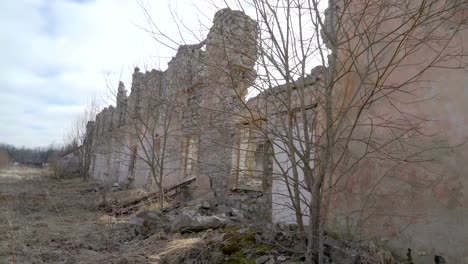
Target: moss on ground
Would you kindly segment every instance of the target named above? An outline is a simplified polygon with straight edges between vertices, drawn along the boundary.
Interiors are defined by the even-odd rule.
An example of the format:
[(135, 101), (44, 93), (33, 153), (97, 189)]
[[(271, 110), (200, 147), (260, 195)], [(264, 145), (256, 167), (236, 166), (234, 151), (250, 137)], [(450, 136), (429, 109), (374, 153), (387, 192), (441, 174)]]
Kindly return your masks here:
[(221, 247), (222, 252), (227, 255), (230, 255), (234, 253), (243, 249), (252, 248), (250, 247), (254, 246), (255, 242), (254, 234), (250, 232), (243, 233), (241, 234), (237, 231), (232, 231), (225, 234), (225, 238)]
[[(272, 245), (261, 243), (263, 244), (256, 244), (255, 235), (255, 229), (250, 229), (246, 232), (247, 231), (240, 232), (240, 229), (232, 228), (232, 226), (229, 230), (225, 230), (226, 233), (221, 246), (221, 251), (227, 256), (224, 262), (226, 264), (254, 264), (257, 257), (263, 255), (267, 254), (275, 249)], [(248, 253), (253, 253), (253, 257), (251, 254)], [(246, 256), (247, 253), (250, 257)]]
[(260, 244), (256, 249), (256, 253), (259, 254), (265, 254), (271, 251), (272, 249), (273, 251), (273, 246), (268, 244)]

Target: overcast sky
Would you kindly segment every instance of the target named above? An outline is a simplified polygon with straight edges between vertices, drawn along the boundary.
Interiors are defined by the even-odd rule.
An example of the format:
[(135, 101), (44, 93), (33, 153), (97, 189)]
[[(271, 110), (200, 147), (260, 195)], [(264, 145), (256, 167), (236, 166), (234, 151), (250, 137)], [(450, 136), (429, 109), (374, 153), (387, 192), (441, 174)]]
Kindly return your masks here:
[[(138, 27), (146, 27), (143, 11), (136, 0), (0, 0), (0, 142), (23, 146), (45, 146), (53, 143), (60, 144), (72, 121), (93, 97), (97, 98), (102, 105), (110, 103), (106, 80), (115, 86), (120, 78), (129, 89), (133, 67), (166, 69), (168, 60), (175, 52), (157, 43), (146, 32)], [(202, 0), (142, 0), (149, 5), (149, 9), (156, 24), (174, 38), (181, 42), (174, 19), (179, 19), (198, 35), (206, 34), (205, 28), (209, 27), (216, 8)], [(183, 32), (186, 43), (196, 42), (196, 38)]]

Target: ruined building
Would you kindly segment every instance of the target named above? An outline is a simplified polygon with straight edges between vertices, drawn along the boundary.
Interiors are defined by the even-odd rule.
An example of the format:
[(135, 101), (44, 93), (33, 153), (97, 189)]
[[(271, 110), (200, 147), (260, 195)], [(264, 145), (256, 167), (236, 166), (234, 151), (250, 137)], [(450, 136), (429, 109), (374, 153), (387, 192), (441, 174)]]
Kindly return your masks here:
[(99, 113), (94, 124), (89, 125), (88, 141), (91, 149), (90, 174), (97, 179), (107, 182), (119, 182), (136, 187), (155, 187), (155, 177), (161, 176), (163, 188), (188, 180), (196, 179), (190, 195), (194, 198), (213, 195), (219, 199), (248, 206), (251, 211), (263, 210), (265, 202), (256, 202), (265, 198), (261, 194), (261, 180), (253, 179), (251, 185), (253, 195), (247, 205), (244, 200), (244, 195), (228, 194), (231, 170), (232, 148), (235, 138), (235, 108), (245, 96), (249, 83), (255, 79), (254, 66), (257, 54), (257, 23), (241, 12), (227, 9), (216, 13), (211, 29), (206, 40), (199, 44), (181, 46), (164, 72), (154, 70), (144, 73), (136, 67), (133, 75), (131, 92), (128, 98), (124, 85), (120, 82), (117, 93), (116, 107), (110, 106)]
[[(273, 222), (296, 223), (301, 216), (307, 224), (308, 214), (296, 215), (290, 200), (290, 184), (281, 175), (294, 175), (300, 197), (298, 205), (311, 200), (311, 183), (306, 180), (314, 171), (323, 151), (317, 135), (329, 135), (320, 123), (327, 118), (323, 109), (327, 108), (342, 121), (334, 130), (337, 146), (330, 150), (338, 157), (345, 152), (346, 158), (336, 163), (330, 178), (329, 227), (358, 239), (378, 237), (402, 256), (410, 247), (414, 259), (428, 263), (437, 255), (458, 264), (468, 262), (468, 229), (468, 179), (465, 175), (466, 170), (468, 125), (465, 121), (468, 109), (465, 103), (467, 92), (466, 56), (453, 56), (457, 50), (468, 50), (467, 6), (452, 8), (441, 26), (434, 21), (416, 25), (404, 39), (406, 50), (399, 45), (384, 45), (388, 38), (400, 38), (401, 21), (394, 18), (382, 21), (374, 34), (384, 39), (376, 45), (369, 45), (361, 35), (371, 35), (365, 21), (374, 21), (380, 9), (367, 7), (370, 13), (357, 23), (355, 14), (363, 10), (363, 0), (345, 8), (340, 0), (328, 9), (325, 29), (331, 54), (328, 67), (318, 66), (309, 74), (289, 83), (268, 89), (247, 100), (247, 89), (258, 79), (255, 69), (258, 53), (258, 24), (242, 12), (224, 9), (217, 12), (206, 40), (198, 44), (180, 46), (165, 72), (154, 70), (145, 73), (135, 67), (130, 95), (121, 82), (118, 87), (115, 106), (103, 109), (89, 125), (86, 142), (89, 154), (89, 174), (103, 182), (155, 189), (166, 188), (184, 182), (191, 183), (186, 191), (188, 199), (210, 199), (243, 210), (255, 220)], [(362, 105), (360, 100), (369, 95), (363, 85), (377, 90), (384, 100)], [(438, 65), (427, 70), (424, 58), (436, 54), (441, 46), (446, 48), (436, 58), (444, 58)], [(323, 100), (332, 75), (341, 77), (333, 84), (335, 89), (327, 105)], [(386, 94), (386, 90), (397, 90), (403, 81), (408, 90)], [(439, 6), (431, 6), (425, 11), (428, 18)], [(427, 44), (416, 39), (435, 40), (440, 46)], [(292, 146), (301, 151), (292, 155), (285, 150)], [(399, 12), (397, 7), (388, 5), (388, 14)], [(450, 38), (449, 46), (440, 45), (442, 37)], [(416, 48), (402, 56), (412, 44)], [(280, 104), (285, 100), (290, 100), (286, 108)], [(393, 131), (405, 131), (396, 137)], [(410, 1), (416, 6), (421, 1)], [(417, 158), (407, 153), (418, 153)], [(434, 34), (439, 38), (428, 38)], [(417, 82), (411, 76), (418, 76)]]

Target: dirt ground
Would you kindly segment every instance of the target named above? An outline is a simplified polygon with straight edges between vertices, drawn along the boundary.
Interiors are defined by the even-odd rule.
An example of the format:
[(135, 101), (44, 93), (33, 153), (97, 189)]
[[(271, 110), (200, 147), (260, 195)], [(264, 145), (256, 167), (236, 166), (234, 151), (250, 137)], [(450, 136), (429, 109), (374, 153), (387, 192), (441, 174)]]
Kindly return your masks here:
[(83, 182), (80, 178), (64, 179), (57, 179), (49, 176), (46, 170), (27, 168), (14, 168), (0, 172), (0, 263), (160, 263), (160, 254), (167, 253), (170, 243), (163, 238), (155, 236), (143, 240), (136, 238), (132, 228), (125, 217), (117, 219), (98, 210), (97, 202), (100, 198), (101, 194), (95, 191), (97, 184), (93, 182)]
[[(291, 259), (295, 258), (283, 246), (277, 247), (275, 241), (268, 238), (270, 232), (259, 233), (260, 229), (233, 224), (222, 229), (183, 234), (165, 231), (157, 227), (149, 236), (137, 235), (129, 221), (129, 217), (121, 216), (117, 218), (99, 210), (104, 192), (95, 181), (84, 182), (79, 178), (58, 179), (50, 176), (47, 170), (15, 167), (11, 169), (0, 171), (0, 264), (7, 263), (96, 263), (103, 264), (146, 263), (150, 264), (183, 263), (255, 263), (257, 258), (267, 255), (287, 254)], [(395, 263), (390, 253), (373, 245), (360, 251), (362, 263)], [(107, 200), (120, 204), (147, 194), (142, 190), (133, 189), (114, 192), (105, 192)], [(149, 204), (140, 207), (136, 213), (154, 210), (157, 204)], [(290, 242), (297, 241), (290, 238)], [(259, 240), (254, 234), (259, 235)]]

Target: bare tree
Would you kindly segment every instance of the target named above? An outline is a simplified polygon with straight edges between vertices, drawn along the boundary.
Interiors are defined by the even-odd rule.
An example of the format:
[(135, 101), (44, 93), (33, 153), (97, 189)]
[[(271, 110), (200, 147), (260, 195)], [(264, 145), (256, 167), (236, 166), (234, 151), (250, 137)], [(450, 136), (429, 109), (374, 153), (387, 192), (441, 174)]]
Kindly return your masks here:
[(0, 151), (2, 154), (3, 161), (5, 165), (13, 161), (22, 164), (27, 165), (42, 166), (43, 163), (47, 163), (50, 157), (61, 151), (59, 147), (52, 144), (46, 147), (36, 147), (32, 148), (24, 147), (17, 147), (12, 145), (0, 143)]
[(160, 208), (163, 209), (165, 204), (164, 189), (167, 185), (164, 179), (174, 175), (178, 170), (178, 166), (173, 164), (180, 162), (182, 158), (180, 134), (180, 120), (182, 108), (179, 104), (180, 95), (175, 92), (170, 92), (164, 89), (158, 90), (154, 89), (164, 87), (150, 82), (164, 82), (164, 76), (156, 71), (156, 80), (149, 80), (150, 83), (140, 84), (134, 83), (140, 90), (134, 91), (141, 94), (136, 96), (142, 100), (137, 100), (127, 108), (127, 113), (128, 137), (136, 141), (131, 145), (132, 157), (130, 161), (130, 167), (134, 166), (138, 166), (136, 161), (139, 160), (149, 169), (151, 180), (160, 194), (159, 201)]
[[(452, 147), (423, 132), (429, 118), (416, 115), (413, 106), (434, 98), (423, 95), (427, 84), (425, 73), (434, 68), (443, 67), (454, 70), (466, 68), (466, 54), (456, 40), (461, 30), (466, 30), (461, 19), (451, 19), (464, 8), (464, 1), (329, 1), (327, 11), (322, 9), (324, 3), (316, 0), (304, 1), (286, 1), (253, 1), (260, 30), (258, 77), (249, 92), (259, 95), (243, 106), (243, 119), (251, 125), (251, 129), (264, 136), (272, 146), (269, 151), (273, 161), (273, 196), (283, 196), (290, 200), (284, 205), (293, 209), (300, 232), (305, 235), (309, 260), (313, 252), (318, 254), (320, 263), (323, 263), (322, 235), (327, 226), (327, 218), (331, 198), (340, 188), (346, 188), (346, 182), (365, 161), (376, 162), (383, 170), (372, 181), (375, 185), (365, 191), (371, 198), (382, 179), (394, 175), (400, 175), (415, 167), (422, 175), (434, 173), (426, 164), (436, 162), (434, 150)], [(438, 178), (411, 178), (412, 183), (427, 188), (438, 182)], [(260, 118), (265, 121), (265, 125), (250, 121)], [(432, 52), (424, 54), (424, 59), (417, 58), (428, 49)], [(314, 64), (327, 65), (311, 70)], [(280, 182), (279, 189), (275, 189), (275, 180)], [(362, 213), (359, 221), (363, 221), (366, 216)], [(244, 99), (242, 94), (238, 94), (241, 103)], [(445, 30), (449, 23), (451, 30)]]
[(144, 178), (145, 174), (149, 176), (145, 184), (150, 190), (155, 190), (160, 194), (159, 203), (161, 209), (165, 207), (164, 187), (177, 183), (183, 167), (190, 166), (193, 162), (190, 157), (184, 156), (182, 149), (194, 147), (185, 141), (181, 134), (181, 129), (183, 125), (181, 118), (184, 113), (186, 100), (184, 100), (186, 95), (177, 84), (167, 84), (171, 88), (166, 90), (166, 78), (162, 72), (155, 70), (144, 73), (137, 67), (133, 75), (131, 95), (128, 96), (124, 84), (120, 82), (117, 91), (111, 91), (116, 97), (116, 107), (106, 108), (98, 114), (93, 130), (88, 133), (88, 137), (92, 142), (94, 153), (91, 171), (97, 166), (104, 166), (104, 174), (116, 181), (127, 181), (127, 185), (133, 185), (135, 178)]
[[(207, 46), (207, 59), (201, 60), (211, 72), (205, 77), (212, 87), (229, 87), (229, 97), (218, 88), (211, 92), (211, 102), (219, 102), (227, 108), (202, 104), (203, 111), (211, 113), (200, 131), (215, 140), (212, 131), (235, 130), (237, 139), (232, 142), (217, 141), (217, 146), (231, 148), (233, 159), (229, 162), (234, 178), (234, 188), (257, 185), (259, 180), (263, 190), (269, 190), (272, 196), (273, 208), (282, 211), (292, 210), (306, 249), (308, 260), (312, 260), (314, 253), (323, 264), (323, 235), (326, 230), (333, 197), (341, 190), (348, 188), (348, 182), (365, 162), (373, 162), (382, 168), (380, 173), (372, 176), (371, 184), (365, 192), (368, 198), (359, 210), (358, 222), (365, 221), (371, 200), (379, 186), (386, 178), (404, 174), (412, 167), (422, 174), (436, 174), (427, 165), (436, 162), (434, 150), (452, 147), (423, 132), (429, 118), (414, 114), (414, 106), (434, 98), (424, 95), (427, 79), (426, 73), (435, 68), (460, 69), (466, 68), (466, 52), (456, 43), (460, 30), (466, 30), (463, 20), (452, 19), (464, 8), (464, 1), (407, 0), (401, 1), (348, 0), (338, 1), (302, 0), (287, 0), (269, 1), (256, 0), (249, 2), (236, 1), (234, 7), (253, 11), (258, 24), (258, 32), (252, 28), (253, 38), (242, 39), (232, 32)], [(157, 184), (162, 182), (162, 166), (155, 142), (156, 136), (163, 139), (173, 132), (159, 130), (169, 123), (174, 123), (172, 113), (179, 113), (168, 98), (161, 97), (162, 111), (150, 108), (143, 115), (131, 117), (138, 125), (134, 126), (140, 145), (144, 148), (142, 157), (150, 168)], [(416, 178), (405, 183), (428, 188), (439, 179), (433, 177)], [(161, 43), (178, 43), (157, 29), (155, 37)], [(237, 52), (244, 47), (250, 47), (252, 39), (258, 39), (258, 45), (251, 52)], [(211, 122), (215, 117), (233, 117), (233, 122)], [(256, 74), (242, 63), (256, 61)], [(233, 61), (230, 56), (235, 53), (241, 53), (245, 60)], [(260, 153), (267, 158), (255, 160)]]
[(7, 151), (3, 149), (0, 149), (0, 169), (8, 168), (10, 165), (11, 161)]
[(94, 120), (99, 109), (99, 106), (96, 99), (94, 97), (88, 104), (85, 108), (75, 119), (71, 125), (69, 130), (65, 137), (64, 142), (64, 148), (69, 152), (73, 152), (77, 153), (80, 174), (84, 181), (87, 181), (89, 178), (89, 169), (91, 161), (92, 146), (92, 142), (88, 140), (86, 135), (90, 128), (89, 123)]
[[(466, 54), (457, 39), (467, 26), (460, 14), (465, 6), (465, 1), (381, 1), (351, 0), (322, 2), (317, 0), (303, 1), (273, 1), (236, 2), (238, 7), (253, 7), (259, 24), (259, 38), (257, 66), (257, 77), (254, 83), (248, 82), (250, 96), (258, 95), (247, 103), (245, 89), (233, 89), (236, 100), (234, 109), (212, 109), (218, 112), (230, 111), (237, 116), (241, 134), (248, 130), (248, 135), (239, 135), (239, 145), (231, 146), (241, 160), (231, 165), (245, 176), (254, 177), (259, 169), (252, 160), (258, 151), (255, 147), (259, 140), (251, 134), (260, 134), (271, 146), (262, 150), (272, 159), (273, 196), (287, 198), (275, 200), (294, 210), (296, 222), (307, 246), (309, 259), (317, 253), (322, 264), (323, 258), (322, 238), (331, 204), (331, 197), (346, 186), (349, 180), (365, 162), (372, 162), (381, 168), (381, 172), (373, 176), (372, 184), (365, 192), (368, 198), (359, 211), (358, 222), (365, 221), (376, 190), (385, 179), (403, 174), (415, 169), (421, 176), (405, 182), (428, 189), (440, 180), (429, 165), (438, 161), (433, 151), (454, 147), (437, 139), (437, 135), (426, 135), (423, 130), (431, 120), (415, 113), (415, 107), (434, 98), (425, 94), (430, 78), (427, 74), (431, 70), (442, 67), (451, 70), (466, 68)], [(229, 75), (233, 88), (239, 85), (239, 76), (248, 76), (247, 72), (231, 70), (240, 66), (228, 59), (227, 64), (208, 61), (207, 66)], [(217, 44), (228, 54), (235, 49), (228, 43), (222, 41)], [(209, 80), (224, 86), (222, 78)], [(169, 37), (159, 34), (159, 40)], [(327, 66), (314, 68), (315, 64)]]

